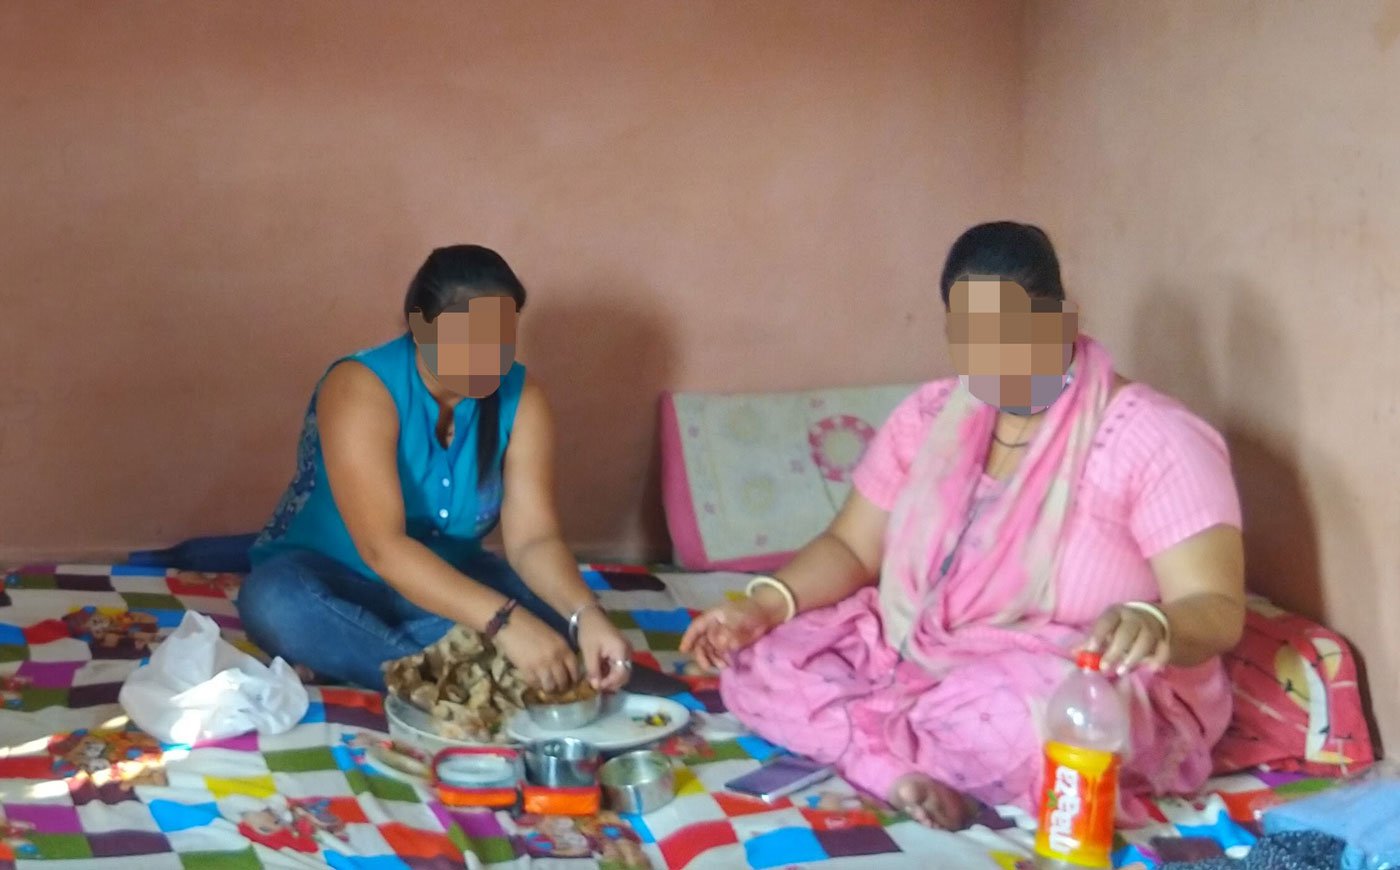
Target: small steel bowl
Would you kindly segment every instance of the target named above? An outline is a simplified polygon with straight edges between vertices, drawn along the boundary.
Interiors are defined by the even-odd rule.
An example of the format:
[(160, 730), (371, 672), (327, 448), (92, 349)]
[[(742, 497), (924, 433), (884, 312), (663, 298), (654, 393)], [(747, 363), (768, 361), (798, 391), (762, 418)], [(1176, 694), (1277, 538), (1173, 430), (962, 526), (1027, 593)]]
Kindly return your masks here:
[(598, 719), (602, 711), (603, 699), (601, 694), (595, 694), (590, 697), (574, 702), (551, 704), (527, 700), (526, 709), (531, 720), (540, 728), (547, 731), (565, 731), (585, 726)]
[(675, 798), (675, 776), (669, 757), (653, 750), (640, 750), (621, 755), (607, 762), (600, 771), (600, 779), (609, 807), (620, 813), (646, 815), (668, 804)]
[(534, 784), (547, 787), (589, 787), (597, 784), (600, 760), (599, 751), (591, 744), (577, 738), (561, 737), (531, 743), (523, 750), (526, 768), (530, 781)]

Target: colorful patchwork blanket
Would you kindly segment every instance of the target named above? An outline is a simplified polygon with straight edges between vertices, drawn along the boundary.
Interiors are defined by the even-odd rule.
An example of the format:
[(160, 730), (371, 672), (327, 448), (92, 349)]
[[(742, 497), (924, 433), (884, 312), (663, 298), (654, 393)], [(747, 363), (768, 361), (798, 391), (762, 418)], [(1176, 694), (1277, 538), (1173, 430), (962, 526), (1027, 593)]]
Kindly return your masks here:
[[(1027, 868), (1032, 835), (1029, 820), (1010, 809), (987, 809), (972, 827), (956, 833), (926, 830), (835, 779), (772, 805), (725, 792), (721, 785), (779, 751), (726, 715), (711, 677), (692, 672), (676, 648), (693, 613), (740, 591), (748, 577), (734, 574), (685, 575), (628, 566), (585, 566), (585, 577), (637, 650), (637, 660), (683, 677), (692, 690), (674, 697), (694, 712), (691, 727), (659, 745), (677, 764), (678, 798), (649, 816), (543, 817), (447, 808), (427, 789), (382, 775), (365, 759), (365, 749), (386, 732), (382, 698), (374, 693), (326, 686), (311, 689), (311, 707), (296, 728), (276, 736), (247, 735), (193, 746), (162, 744), (131, 726), (116, 701), (121, 683), (190, 609), (210, 615), (231, 643), (260, 655), (244, 638), (233, 602), (240, 578), (118, 566), (42, 565), (8, 572), (0, 597), (0, 868), (31, 866), (145, 870), (328, 866), (372, 870), (451, 867), (712, 868)], [(1329, 784), (1297, 774), (1250, 774), (1221, 780), (1196, 799), (1158, 801), (1151, 807), (1156, 824), (1122, 836), (1119, 866), (1154, 866), (1174, 837), (1203, 838), (1225, 850), (1248, 847), (1254, 810)]]

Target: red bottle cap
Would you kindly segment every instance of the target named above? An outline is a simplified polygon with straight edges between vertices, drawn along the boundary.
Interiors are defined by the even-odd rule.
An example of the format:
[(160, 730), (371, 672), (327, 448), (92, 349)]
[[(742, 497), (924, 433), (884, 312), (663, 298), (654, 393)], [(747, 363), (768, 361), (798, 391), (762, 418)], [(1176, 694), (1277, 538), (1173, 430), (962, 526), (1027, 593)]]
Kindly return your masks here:
[(1086, 670), (1099, 671), (1101, 667), (1102, 653), (1085, 650), (1078, 653), (1076, 664), (1079, 669)]

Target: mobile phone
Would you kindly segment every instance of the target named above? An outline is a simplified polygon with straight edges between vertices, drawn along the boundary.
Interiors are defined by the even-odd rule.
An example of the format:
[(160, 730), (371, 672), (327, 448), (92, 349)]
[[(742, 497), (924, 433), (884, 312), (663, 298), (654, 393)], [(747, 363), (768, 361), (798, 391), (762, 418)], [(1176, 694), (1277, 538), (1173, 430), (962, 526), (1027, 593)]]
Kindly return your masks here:
[(737, 778), (725, 784), (727, 790), (754, 796), (771, 803), (784, 796), (806, 788), (830, 777), (833, 771), (830, 766), (799, 756), (779, 756), (767, 762), (757, 770)]

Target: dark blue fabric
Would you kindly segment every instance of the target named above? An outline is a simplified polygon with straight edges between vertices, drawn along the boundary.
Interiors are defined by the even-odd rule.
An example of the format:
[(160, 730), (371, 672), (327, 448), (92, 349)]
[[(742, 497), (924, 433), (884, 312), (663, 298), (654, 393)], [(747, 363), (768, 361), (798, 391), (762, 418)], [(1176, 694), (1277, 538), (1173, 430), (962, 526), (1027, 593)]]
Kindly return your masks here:
[(134, 566), (167, 568), (210, 573), (247, 573), (251, 567), (249, 551), (258, 534), (201, 537), (190, 539), (167, 549), (157, 550), (134, 551), (128, 555), (126, 564)]
[(1160, 870), (1338, 870), (1346, 843), (1338, 838), (1312, 831), (1294, 831), (1266, 836), (1256, 843), (1245, 858), (1237, 860), (1226, 858), (1219, 858), (1196, 862), (1174, 862), (1163, 864)]

